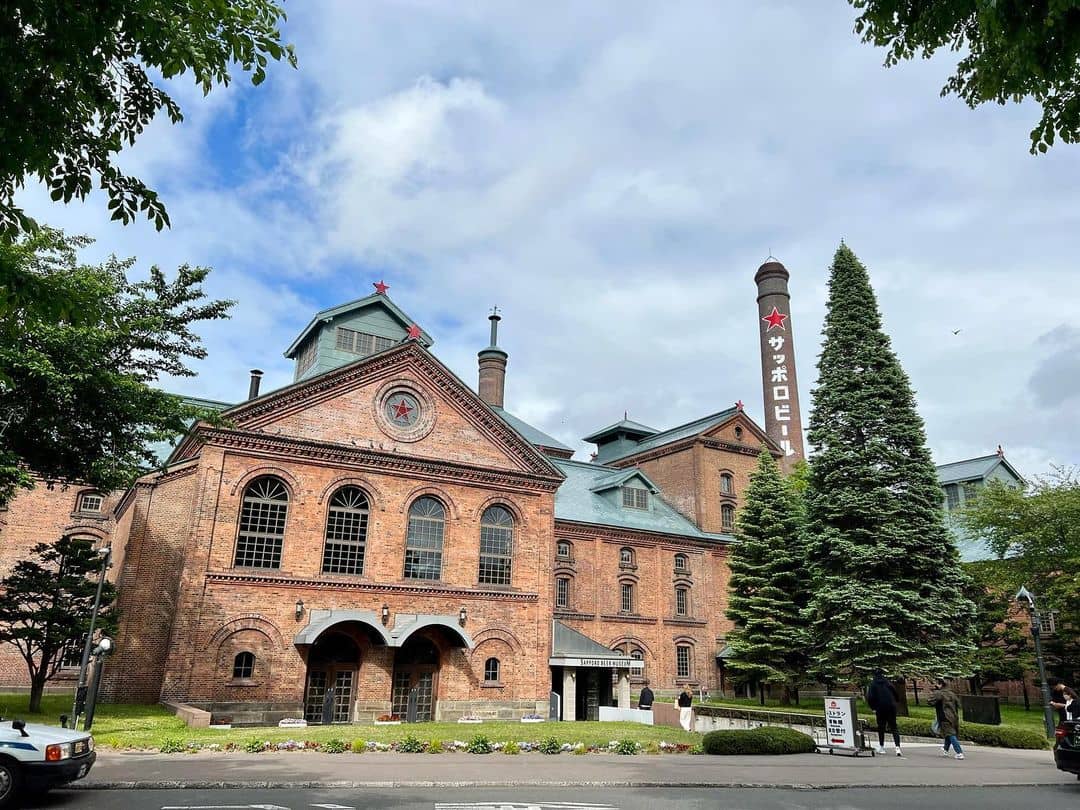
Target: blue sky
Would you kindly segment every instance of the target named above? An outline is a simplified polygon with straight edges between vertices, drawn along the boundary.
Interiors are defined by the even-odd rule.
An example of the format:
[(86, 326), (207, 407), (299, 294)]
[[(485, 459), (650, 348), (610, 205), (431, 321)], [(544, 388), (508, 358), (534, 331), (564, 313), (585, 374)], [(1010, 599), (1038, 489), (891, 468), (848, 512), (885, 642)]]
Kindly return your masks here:
[(505, 314), (500, 339), (510, 353), (506, 406), (584, 453), (579, 437), (622, 416), (664, 428), (743, 400), (754, 418), (762, 415), (753, 273), (771, 251), (789, 267), (804, 412), (808, 411), (823, 318), (827, 267), (842, 237), (870, 269), (887, 328), (915, 387), (935, 458), (942, 462), (993, 452), (999, 442), (1024, 474), (1044, 473), (1052, 463), (1080, 463), (1074, 413), (1080, 404), (1080, 330), (1072, 322), (1080, 297), (1074, 270), (1080, 214), (1074, 198), (1080, 147), (1059, 146), (1041, 158), (1028, 155), (1028, 134), (1039, 113), (1030, 105), (968, 109), (958, 99), (938, 97), (955, 55), (883, 69), (883, 52), (857, 42), (851, 8), (844, 2), (557, 3), (325, 2), (288, 3), (286, 38), (297, 46), (299, 70), (278, 65), (258, 89), (242, 81), (207, 97), (183, 79), (172, 86), (187, 118), (179, 127), (158, 120), (121, 162), (161, 192), (174, 222), (168, 232), (109, 223), (103, 199), (57, 207), (37, 188), (28, 189), (21, 200), (40, 220), (97, 238), (86, 258), (115, 253), (167, 268), (186, 262), (213, 266), (210, 293), (239, 300), (232, 320), (201, 330), (210, 354), (195, 379), (166, 381), (173, 390), (231, 401), (246, 395), (248, 368), (265, 368), (269, 388), (291, 381), (291, 367), (281, 354), (316, 310), (367, 294), (384, 277), (393, 299), (435, 337), (435, 353), (468, 382), (476, 383), (476, 351), (486, 344), (487, 312), (496, 303)]

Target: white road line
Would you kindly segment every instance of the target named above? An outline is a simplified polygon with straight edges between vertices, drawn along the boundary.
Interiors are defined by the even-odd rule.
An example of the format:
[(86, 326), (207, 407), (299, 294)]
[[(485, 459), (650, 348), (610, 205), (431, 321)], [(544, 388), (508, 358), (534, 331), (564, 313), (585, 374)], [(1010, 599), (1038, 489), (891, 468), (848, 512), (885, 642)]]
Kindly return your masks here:
[(355, 807), (329, 803), (321, 803), (319, 804), (312, 804), (311, 807), (320, 808), (324, 808), (327, 810), (356, 810)]
[(290, 810), (290, 808), (277, 805), (263, 804), (250, 804), (248, 805), (213, 805), (191, 806), (163, 806), (160, 810)]

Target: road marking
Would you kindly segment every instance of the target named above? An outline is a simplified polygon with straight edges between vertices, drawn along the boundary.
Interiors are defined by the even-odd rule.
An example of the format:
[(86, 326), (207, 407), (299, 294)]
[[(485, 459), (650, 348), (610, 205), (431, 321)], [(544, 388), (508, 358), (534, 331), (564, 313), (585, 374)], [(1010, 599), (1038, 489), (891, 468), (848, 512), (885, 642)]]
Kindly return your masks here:
[(329, 803), (321, 803), (319, 804), (312, 804), (311, 807), (320, 808), (324, 808), (327, 810), (356, 810), (355, 807)]
[(250, 804), (248, 805), (213, 805), (191, 806), (163, 806), (160, 810), (290, 810), (290, 808), (277, 805), (265, 804)]
[(492, 802), (455, 803), (438, 803), (434, 805), (435, 810), (618, 810), (613, 805), (590, 803), (551, 802), (516, 802), (494, 801)]

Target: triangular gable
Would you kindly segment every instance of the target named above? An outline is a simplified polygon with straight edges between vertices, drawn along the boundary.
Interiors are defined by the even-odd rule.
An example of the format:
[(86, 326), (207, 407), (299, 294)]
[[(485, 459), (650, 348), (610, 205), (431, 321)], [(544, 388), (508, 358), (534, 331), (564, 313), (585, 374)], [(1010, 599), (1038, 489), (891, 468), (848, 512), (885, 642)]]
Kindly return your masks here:
[[(368, 296), (318, 312), (284, 353), (285, 358), (293, 358), (307, 337), (323, 324), (367, 307), (379, 307), (393, 320), (397, 322), (403, 330), (407, 330), (415, 322), (385, 294), (373, 294)], [(432, 346), (434, 342), (431, 336), (425, 331), (421, 330), (419, 340), (426, 347)]]
[[(738, 441), (743, 444), (764, 444), (775, 454), (783, 454), (782, 450), (775, 441), (771, 439), (761, 427), (743, 411), (739, 410), (734, 412), (727, 418), (711, 426), (703, 431), (700, 436), (712, 438), (721, 438)], [(751, 433), (755, 441), (749, 441), (745, 436), (741, 439), (735, 439), (732, 432), (737, 424)]]
[(622, 486), (633, 480), (640, 480), (654, 494), (659, 493), (660, 489), (638, 468), (632, 467), (615, 473), (597, 482), (590, 487), (590, 491), (598, 493)]
[[(359, 418), (371, 419), (371, 399), (364, 400), (370, 390), (398, 378), (413, 380), (438, 401), (434, 434), (452, 422), (466, 434), (471, 432), (478, 451), (482, 442), (513, 468), (528, 473), (559, 479), (564, 477), (548, 458), (502, 419), (450, 370), (415, 340), (308, 379), (301, 381), (240, 404), (225, 411), (221, 416), (234, 430), (278, 434), (289, 438), (355, 445), (356, 436), (315, 437), (302, 427), (314, 421), (308, 418), (312, 409), (323, 408), (338, 417), (350, 407)], [(423, 440), (410, 444), (383, 437), (369, 428), (368, 433), (395, 447), (395, 453), (422, 456)], [(190, 457), (198, 452), (198, 425), (177, 449), (172, 459)], [(471, 462), (482, 466), (486, 459), (476, 456)], [(426, 457), (437, 458), (429, 452)]]

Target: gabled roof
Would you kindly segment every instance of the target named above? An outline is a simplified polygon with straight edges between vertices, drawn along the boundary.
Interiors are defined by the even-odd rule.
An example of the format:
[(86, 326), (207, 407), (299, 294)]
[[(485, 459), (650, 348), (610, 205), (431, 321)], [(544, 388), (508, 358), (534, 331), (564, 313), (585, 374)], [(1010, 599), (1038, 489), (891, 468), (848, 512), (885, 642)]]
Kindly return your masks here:
[(529, 424), (500, 407), (492, 406), (492, 410), (527, 440), (538, 447), (555, 449), (572, 453), (574, 449), (567, 446), (556, 439)]
[(643, 437), (658, 434), (657, 430), (634, 421), (625, 419), (596, 431), (581, 440), (590, 443), (595, 443), (609, 435), (624, 433), (631, 436)]
[(990, 455), (941, 465), (936, 468), (940, 483), (944, 484), (986, 479), (999, 465), (1003, 465), (1010, 474), (1023, 484), (1027, 482), (1018, 472), (1003, 456), (996, 453)]
[[(182, 435), (177, 438), (175, 443), (164, 441), (152, 443), (147, 448), (155, 457), (160, 465), (164, 465), (177, 445), (183, 440), (184, 436)], [(182, 401), (186, 404), (208, 410), (222, 412), (233, 406), (229, 403), (195, 397), (181, 396)], [(194, 422), (190, 422), (186, 426), (189, 430)]]
[(592, 463), (579, 462), (565, 459), (552, 459), (553, 463), (566, 477), (556, 492), (555, 505), (555, 519), (559, 520), (667, 534), (724, 543), (734, 542), (734, 538), (728, 535), (703, 532), (692, 522), (667, 503), (659, 493), (649, 497), (649, 509), (625, 508), (593, 488), (605, 481), (616, 480), (616, 476), (632, 477), (636, 475), (645, 476), (638, 468), (623, 469)]
[(640, 469), (633, 467), (618, 470), (617, 472), (601, 478), (589, 489), (593, 492), (601, 492), (621, 486), (628, 481), (636, 478), (645, 481), (650, 492), (659, 493), (659, 489)]
[[(701, 434), (741, 413), (746, 414), (735, 406), (722, 411), (712, 414), (649, 436), (639, 441), (631, 448), (606, 457), (602, 460), (606, 463), (631, 456)], [(766, 438), (769, 445), (775, 449), (774, 443)]]
[[(406, 330), (415, 322), (386, 295), (376, 293), (357, 300), (326, 309), (318, 312), (285, 352), (284, 357), (293, 358), (306, 338), (322, 323), (330, 321), (342, 315), (370, 306), (381, 306)], [(421, 329), (420, 342), (426, 347), (432, 346), (434, 342), (430, 335)]]

